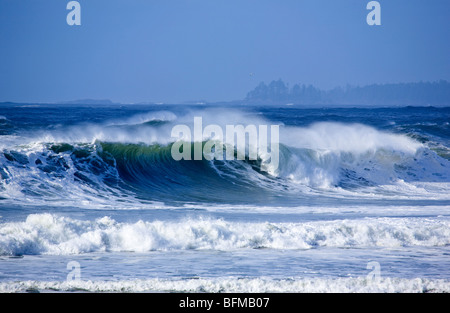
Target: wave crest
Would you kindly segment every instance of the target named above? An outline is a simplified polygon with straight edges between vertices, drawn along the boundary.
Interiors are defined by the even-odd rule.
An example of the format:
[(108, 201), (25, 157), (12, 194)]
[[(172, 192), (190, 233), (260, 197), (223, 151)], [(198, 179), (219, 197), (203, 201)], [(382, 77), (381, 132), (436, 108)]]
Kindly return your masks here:
[[(15, 145), (2, 146), (0, 157), (0, 197), (13, 200), (25, 197), (25, 202), (40, 199), (95, 203), (100, 204), (118, 200), (116, 204), (121, 205), (129, 201), (135, 204), (142, 200), (158, 202), (199, 202), (241, 204), (260, 202), (267, 203), (276, 198), (302, 199), (319, 195), (335, 196), (344, 192), (346, 196), (405, 197), (447, 199), (450, 176), (450, 160), (441, 157), (423, 144), (404, 135), (385, 132), (364, 125), (323, 122), (304, 127), (284, 126), (280, 128), (280, 155), (278, 168), (270, 168), (271, 163), (267, 163), (267, 156), (259, 155), (258, 160), (225, 160), (175, 161), (171, 156), (171, 146), (174, 139), (170, 137), (171, 127), (178, 123), (191, 123), (194, 116), (201, 115), (205, 124), (212, 123), (223, 126), (229, 123), (236, 123), (262, 125), (270, 122), (261, 118), (248, 118), (240, 112), (210, 111), (192, 112), (178, 116), (170, 112), (161, 111), (138, 115), (125, 119), (97, 125), (72, 126), (63, 131), (57, 130), (26, 139), (21, 137), (11, 138), (11, 143), (20, 139)], [(261, 165), (266, 166), (265, 171), (261, 171)]]
[(0, 255), (42, 254), (65, 255), (109, 251), (117, 252), (124, 251), (140, 252), (174, 250), (201, 249), (224, 250), (265, 248), (272, 249), (309, 249), (319, 247), (333, 247), (350, 248), (373, 247), (430, 246), (445, 246), (450, 244), (450, 224), (448, 220), (409, 218), (399, 218), (395, 219), (379, 218), (356, 220), (343, 220), (297, 223), (268, 223), (232, 222), (219, 219), (202, 218), (177, 221), (138, 221), (134, 223), (120, 223), (108, 217), (100, 218), (94, 221), (77, 220), (52, 214), (32, 214), (23, 222), (4, 223), (0, 225)]

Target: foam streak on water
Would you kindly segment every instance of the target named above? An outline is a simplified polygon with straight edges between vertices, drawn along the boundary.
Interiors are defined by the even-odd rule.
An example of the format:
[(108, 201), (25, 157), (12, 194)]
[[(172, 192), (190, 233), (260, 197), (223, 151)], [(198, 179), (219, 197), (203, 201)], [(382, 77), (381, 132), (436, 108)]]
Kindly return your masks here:
[[(282, 292), (449, 292), (450, 202), (450, 112), (448, 108), (319, 109), (277, 108), (214, 108), (177, 106), (69, 107), (36, 105), (20, 106), (12, 104), (0, 106), (0, 292), (47, 291), (74, 291)], [(266, 154), (260, 154), (258, 160), (251, 160), (247, 154), (244, 160), (218, 160), (176, 161), (171, 157), (172, 127), (181, 124), (193, 128), (194, 117), (202, 117), (203, 126), (217, 125), (225, 130), (227, 125), (280, 125), (279, 168), (270, 168)], [(82, 280), (75, 282), (66, 282), (67, 264), (72, 261), (80, 263)], [(375, 283), (367, 276), (374, 261), (382, 269)]]

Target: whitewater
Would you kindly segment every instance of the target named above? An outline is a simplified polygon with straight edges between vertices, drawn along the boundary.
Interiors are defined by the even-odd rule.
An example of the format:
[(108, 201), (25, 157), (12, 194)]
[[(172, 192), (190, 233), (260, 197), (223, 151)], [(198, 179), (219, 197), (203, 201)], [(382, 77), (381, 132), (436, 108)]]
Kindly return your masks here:
[[(0, 292), (54, 291), (199, 292), (450, 292), (450, 109), (433, 107), (317, 109), (250, 107), (225, 107), (169, 105), (79, 106), (1, 104), (0, 109)], [(279, 165), (272, 168), (267, 155), (261, 154), (254, 161), (246, 155), (242, 159), (174, 160), (170, 150), (175, 141), (170, 132), (176, 124), (193, 128), (194, 117), (202, 117), (204, 125), (213, 124), (225, 129), (226, 125), (279, 125)], [(79, 280), (68, 280), (71, 261), (80, 266)], [(203, 143), (216, 138), (201, 138)]]

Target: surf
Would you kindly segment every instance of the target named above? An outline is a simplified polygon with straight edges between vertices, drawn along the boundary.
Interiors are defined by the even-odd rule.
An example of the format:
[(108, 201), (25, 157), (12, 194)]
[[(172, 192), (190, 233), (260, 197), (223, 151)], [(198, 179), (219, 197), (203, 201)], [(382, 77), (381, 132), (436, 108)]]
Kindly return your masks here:
[[(360, 123), (316, 122), (303, 126), (286, 125), (280, 121), (235, 110), (209, 109), (180, 112), (160, 111), (143, 113), (120, 119), (116, 117), (99, 123), (84, 123), (31, 132), (27, 130), (20, 136), (10, 136), (2, 141), (0, 157), (0, 196), (3, 200), (44, 204), (48, 201), (75, 203), (87, 203), (100, 206), (133, 206), (147, 203), (175, 205), (188, 203), (251, 204), (277, 205), (278, 201), (300, 205), (305, 199), (336, 198), (371, 198), (449, 199), (450, 161), (445, 156), (445, 145), (438, 150), (427, 142), (419, 141), (413, 136), (381, 130)], [(248, 142), (245, 150), (239, 150), (236, 142), (232, 145), (233, 159), (206, 159), (176, 160), (171, 153), (175, 142), (171, 135), (172, 128), (181, 123), (193, 127), (194, 116), (202, 116), (204, 123), (224, 127), (229, 124), (252, 125), (279, 124), (279, 165), (271, 166), (264, 152), (251, 157)], [(212, 137), (210, 133), (187, 142), (187, 146), (193, 148), (200, 143), (203, 148)], [(228, 144), (222, 141), (217, 140), (218, 144)]]
[(414, 247), (444, 247), (450, 245), (450, 223), (448, 218), (383, 218), (347, 219), (327, 221), (295, 222), (240, 222), (200, 216), (196, 218), (185, 218), (172, 221), (156, 220), (128, 222), (119, 222), (107, 216), (97, 218), (93, 220), (83, 220), (55, 214), (29, 214), (24, 221), (0, 223), (0, 255), (6, 256), (29, 255), (73, 255), (97, 252), (134, 252), (141, 253), (153, 251), (209, 250), (226, 251), (260, 249), (287, 250), (307, 250), (322, 247), (347, 248), (366, 248), (370, 247), (383, 248)]

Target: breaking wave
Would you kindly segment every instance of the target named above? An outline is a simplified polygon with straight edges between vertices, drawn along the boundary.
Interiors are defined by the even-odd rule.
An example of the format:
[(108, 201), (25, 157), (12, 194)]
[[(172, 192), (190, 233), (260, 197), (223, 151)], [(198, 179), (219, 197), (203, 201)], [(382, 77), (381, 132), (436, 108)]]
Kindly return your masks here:
[(281, 126), (279, 145), (279, 167), (271, 168), (266, 156), (260, 154), (257, 160), (250, 160), (247, 155), (244, 160), (220, 160), (176, 161), (172, 158), (171, 149), (174, 139), (170, 137), (172, 127), (178, 123), (192, 124), (192, 116), (201, 115), (205, 124), (214, 123), (224, 127), (227, 123), (267, 125), (271, 122), (260, 118), (249, 118), (238, 112), (215, 113), (195, 112), (179, 117), (172, 113), (163, 111), (145, 114), (99, 124), (79, 125), (51, 131), (43, 131), (18, 137), (10, 136), (1, 144), (0, 163), (0, 199), (20, 199), (20, 203), (45, 201), (82, 202), (109, 205), (113, 203), (135, 203), (141, 201), (152, 201), (156, 203), (197, 202), (241, 204), (250, 203), (270, 203), (271, 198), (302, 199), (306, 196), (331, 195), (388, 197), (399, 196), (432, 199), (449, 199), (450, 161), (422, 143), (405, 135), (386, 132), (361, 124), (347, 124), (331, 122), (316, 123), (305, 127)]
[(98, 218), (92, 221), (74, 219), (46, 213), (44, 214), (31, 214), (22, 222), (9, 222), (0, 224), (0, 255), (7, 255), (11, 256), (36, 254), (67, 255), (97, 252), (139, 252), (181, 250), (215, 250), (228, 251), (238, 249), (310, 249), (320, 247), (359, 248), (369, 247), (438, 246), (446, 246), (450, 244), (450, 221), (428, 218), (372, 218), (353, 220), (342, 220), (295, 223), (280, 223), (234, 222), (209, 218), (184, 219), (177, 221), (138, 221), (134, 223), (120, 223), (109, 217)]

